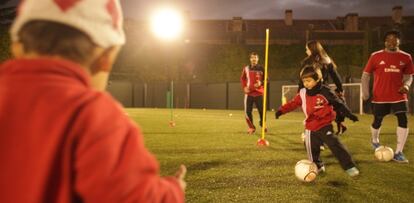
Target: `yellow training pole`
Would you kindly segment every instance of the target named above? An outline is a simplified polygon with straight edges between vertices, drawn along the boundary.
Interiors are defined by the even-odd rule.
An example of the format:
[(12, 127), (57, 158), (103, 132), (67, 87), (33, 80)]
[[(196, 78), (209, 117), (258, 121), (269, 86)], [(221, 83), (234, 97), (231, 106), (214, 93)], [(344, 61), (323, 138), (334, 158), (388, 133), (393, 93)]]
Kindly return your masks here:
[(266, 120), (266, 112), (267, 106), (266, 108), (267, 100), (267, 88), (268, 70), (268, 56), (269, 38), (269, 29), (266, 29), (266, 36), (265, 55), (265, 65), (264, 70), (265, 68), (264, 79), (264, 91), (263, 106), (262, 131), (262, 140), (266, 139), (265, 138)]

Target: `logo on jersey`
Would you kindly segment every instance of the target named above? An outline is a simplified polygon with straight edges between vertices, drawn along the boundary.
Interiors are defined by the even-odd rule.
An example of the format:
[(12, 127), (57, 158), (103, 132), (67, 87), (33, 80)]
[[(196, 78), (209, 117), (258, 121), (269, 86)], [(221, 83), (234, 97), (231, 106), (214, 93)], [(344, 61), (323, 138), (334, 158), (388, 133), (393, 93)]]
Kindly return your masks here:
[(404, 62), (400, 61), (399, 65), (402, 66), (406, 65), (405, 64)]
[(383, 61), (382, 61), (378, 64), (383, 65), (386, 63)]
[(314, 108), (319, 109), (319, 108), (323, 108), (324, 100), (318, 97), (317, 99), (316, 97), (316, 103)]
[(384, 72), (388, 72), (399, 73), (401, 70), (396, 67), (395, 65), (391, 65), (389, 68), (385, 68), (384, 71)]

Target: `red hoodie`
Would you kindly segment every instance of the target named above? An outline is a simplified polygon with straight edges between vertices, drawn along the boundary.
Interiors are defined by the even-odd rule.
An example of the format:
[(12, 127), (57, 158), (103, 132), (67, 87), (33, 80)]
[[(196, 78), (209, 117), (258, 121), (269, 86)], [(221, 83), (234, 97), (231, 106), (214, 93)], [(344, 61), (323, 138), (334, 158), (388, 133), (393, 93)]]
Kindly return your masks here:
[(122, 108), (108, 94), (93, 90), (90, 84), (88, 75), (80, 66), (68, 61), (52, 59), (10, 60), (0, 67), (0, 164), (0, 202), (20, 203), (29, 202), (97, 202), (184, 202), (184, 194), (175, 178), (159, 178), (159, 167), (157, 161), (145, 148), (142, 135), (138, 128), (124, 113)]

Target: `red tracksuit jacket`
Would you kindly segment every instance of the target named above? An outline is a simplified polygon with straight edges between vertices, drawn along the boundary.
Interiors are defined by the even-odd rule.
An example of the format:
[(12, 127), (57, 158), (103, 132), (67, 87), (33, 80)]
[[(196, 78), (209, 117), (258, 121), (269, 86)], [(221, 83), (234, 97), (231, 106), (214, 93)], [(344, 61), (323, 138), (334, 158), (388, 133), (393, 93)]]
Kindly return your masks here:
[[(250, 96), (259, 96), (263, 95), (264, 91), (264, 70), (262, 66), (260, 65), (253, 66), (249, 65), (244, 67), (240, 78), (242, 88), (247, 87), (248, 87), (250, 91), (248, 94)], [(259, 80), (261, 85), (259, 87), (255, 87), (255, 84), (259, 82)]]
[(279, 110), (284, 114), (294, 110), (298, 107), (301, 106), (304, 113), (306, 117), (304, 122), (305, 124), (305, 128), (312, 131), (316, 131), (325, 126), (331, 123), (335, 118), (336, 114), (334, 110), (339, 111), (344, 113), (347, 117), (352, 114), (348, 107), (341, 101), (329, 87), (318, 83), (319, 84), (310, 90), (305, 89), (307, 88), (302, 88), (293, 99), (279, 108)]
[(52, 59), (26, 59), (9, 61), (0, 66), (0, 202), (9, 203), (32, 203), (55, 202), (63, 203), (76, 202), (184, 202), (184, 194), (175, 178), (160, 178), (158, 174), (159, 168), (157, 160), (145, 149), (142, 134), (138, 128), (130, 119), (126, 117), (120, 105), (115, 102), (108, 94), (93, 90), (90, 84), (88, 75), (80, 66), (68, 61)]

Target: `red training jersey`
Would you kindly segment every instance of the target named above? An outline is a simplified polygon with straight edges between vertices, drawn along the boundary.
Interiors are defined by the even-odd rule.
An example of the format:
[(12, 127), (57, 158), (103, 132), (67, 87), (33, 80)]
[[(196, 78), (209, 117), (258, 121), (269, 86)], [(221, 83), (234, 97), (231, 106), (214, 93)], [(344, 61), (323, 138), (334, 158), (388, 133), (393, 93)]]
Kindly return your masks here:
[(90, 84), (90, 78), (84, 69), (68, 60), (45, 59), (21, 59), (8, 61), (0, 66), (0, 164), (0, 202), (26, 203), (57, 202), (61, 203), (82, 202), (184, 202), (184, 194), (175, 178), (160, 178), (159, 173), (159, 166), (156, 160), (145, 147), (142, 134), (138, 128), (125, 114), (121, 106), (109, 94), (94, 90)]
[(244, 67), (240, 78), (241, 82), (242, 88), (248, 87), (250, 91), (247, 95), (252, 96), (262, 96), (264, 92), (264, 68), (260, 65), (253, 66), (249, 65)]
[(335, 119), (336, 115), (335, 111), (343, 113), (347, 117), (352, 114), (348, 107), (336, 96), (328, 86), (318, 84), (313, 90), (307, 90), (306, 88), (302, 88), (293, 99), (282, 106), (278, 109), (284, 114), (294, 110), (299, 107), (301, 107), (306, 117), (304, 122), (305, 128), (312, 131), (316, 131), (330, 124)]
[(373, 73), (374, 80), (373, 87), (373, 96), (372, 103), (395, 103), (403, 101), (407, 101), (407, 94), (403, 94), (398, 92), (403, 85), (403, 75), (410, 75), (414, 74), (414, 68), (411, 55), (407, 53), (402, 51), (392, 52), (383, 50), (372, 53), (363, 71), (370, 74)]

